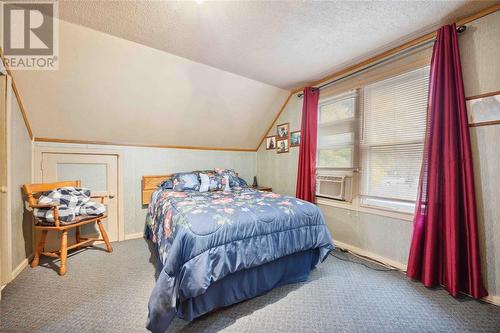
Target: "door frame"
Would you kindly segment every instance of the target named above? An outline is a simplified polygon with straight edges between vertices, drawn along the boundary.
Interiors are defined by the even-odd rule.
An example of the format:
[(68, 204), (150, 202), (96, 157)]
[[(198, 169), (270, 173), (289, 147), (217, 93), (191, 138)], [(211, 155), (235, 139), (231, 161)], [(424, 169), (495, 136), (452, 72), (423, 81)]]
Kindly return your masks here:
[(12, 234), (11, 213), (11, 197), (10, 193), (11, 187), (11, 180), (10, 176), (11, 168), (11, 161), (10, 157), (11, 153), (11, 107), (12, 89), (10, 88), (12, 83), (11, 77), (7, 75), (0, 78), (5, 79), (5, 104), (1, 108), (5, 109), (0, 112), (5, 112), (5, 154), (6, 160), (4, 164), (6, 175), (6, 191), (7, 189), (5, 204), (6, 202), (6, 208), (0, 218), (0, 246), (1, 254), (0, 263), (1, 267), (0, 272), (0, 286), (9, 283), (12, 279), (12, 274), (13, 270), (12, 263)]
[[(115, 150), (103, 149), (98, 149), (91, 147), (83, 147), (77, 144), (65, 144), (71, 147), (64, 147), (52, 146), (48, 143), (43, 145), (34, 145), (33, 168), (34, 178), (34, 182), (38, 183), (42, 182), (42, 158), (44, 153), (61, 154), (71, 154), (94, 155), (113, 155), (117, 157), (117, 166), (118, 208), (117, 218), (118, 226), (118, 241), (122, 241), (125, 240), (124, 220), (123, 206), (124, 208), (123, 199), (123, 157), (121, 152)], [(33, 238), (35, 241), (35, 236)]]

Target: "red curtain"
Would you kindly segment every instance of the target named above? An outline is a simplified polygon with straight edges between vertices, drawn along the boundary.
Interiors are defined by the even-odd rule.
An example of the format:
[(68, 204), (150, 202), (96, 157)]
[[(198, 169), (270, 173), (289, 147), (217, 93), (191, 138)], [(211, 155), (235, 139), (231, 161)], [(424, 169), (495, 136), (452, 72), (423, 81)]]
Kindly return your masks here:
[(303, 104), (301, 130), (301, 139), (299, 151), (298, 173), (297, 177), (296, 196), (297, 198), (311, 202), (314, 202), (315, 198), (316, 155), (317, 143), (318, 102), (319, 96), (319, 89), (309, 87), (304, 89), (303, 94)]
[(459, 51), (455, 24), (439, 28), (433, 50), (430, 77), (428, 115), (423, 165), (420, 177), (420, 186), (407, 271), (408, 277), (422, 281), (426, 287), (441, 285), (455, 297), (461, 291), (475, 298), (479, 298), (487, 295), (482, 279), (477, 229), (475, 195), (470, 141)]

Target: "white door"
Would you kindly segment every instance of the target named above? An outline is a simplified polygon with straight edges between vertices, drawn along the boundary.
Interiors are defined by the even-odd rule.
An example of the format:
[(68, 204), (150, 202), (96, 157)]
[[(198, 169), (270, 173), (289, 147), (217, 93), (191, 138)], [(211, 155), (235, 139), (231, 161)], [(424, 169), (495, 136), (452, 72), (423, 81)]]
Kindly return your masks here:
[[(81, 186), (90, 189), (93, 195), (102, 195), (106, 197), (104, 202), (107, 207), (107, 219), (103, 220), (110, 241), (117, 241), (119, 232), (118, 227), (118, 175), (117, 168), (118, 160), (116, 155), (86, 154), (62, 153), (54, 153), (44, 152), (42, 155), (42, 182), (52, 182), (76, 180), (81, 180)], [(89, 224), (81, 227), (82, 237), (93, 236), (98, 235), (98, 230), (94, 224)], [(70, 237), (68, 242), (74, 243), (73, 237)], [(48, 238), (47, 243), (54, 244)]]

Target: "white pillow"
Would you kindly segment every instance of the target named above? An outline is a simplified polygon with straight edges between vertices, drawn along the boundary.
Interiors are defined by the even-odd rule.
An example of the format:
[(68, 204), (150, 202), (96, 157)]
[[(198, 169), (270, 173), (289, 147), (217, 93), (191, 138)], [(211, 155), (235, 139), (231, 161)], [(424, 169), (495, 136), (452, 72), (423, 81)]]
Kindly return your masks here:
[(199, 192), (208, 192), (210, 183), (209, 176), (205, 174), (201, 173), (198, 175), (200, 176), (201, 184), (199, 190)]
[(223, 191), (225, 192), (230, 191), (231, 191), (229, 180), (229, 175), (224, 175), (225, 183), (225, 187)]

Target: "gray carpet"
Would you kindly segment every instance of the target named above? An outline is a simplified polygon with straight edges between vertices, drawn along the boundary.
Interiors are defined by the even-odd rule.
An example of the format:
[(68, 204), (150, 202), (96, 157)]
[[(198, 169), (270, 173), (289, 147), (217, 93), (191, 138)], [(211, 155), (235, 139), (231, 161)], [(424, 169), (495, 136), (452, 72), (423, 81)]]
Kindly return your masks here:
[[(331, 257), (312, 272), (308, 282), (278, 288), (263, 296), (208, 314), (190, 323), (175, 318), (168, 332), (269, 332), (273, 331), (286, 332), (451, 332), (500, 332), (500, 308), (466, 298), (458, 300), (451, 297), (444, 290), (430, 290), (417, 283), (407, 280), (403, 274), (396, 272), (379, 272), (351, 262)], [(140, 239), (113, 244), (115, 250), (111, 255), (102, 250), (89, 248), (72, 254), (69, 259), (67, 276), (60, 278), (49, 261), (34, 269), (27, 268), (10, 284), (4, 289), (0, 309), (1, 313), (0, 332), (143, 332), (147, 313), (147, 302), (155, 280), (155, 273), (147, 243)], [(359, 260), (349, 255), (349, 260)]]

